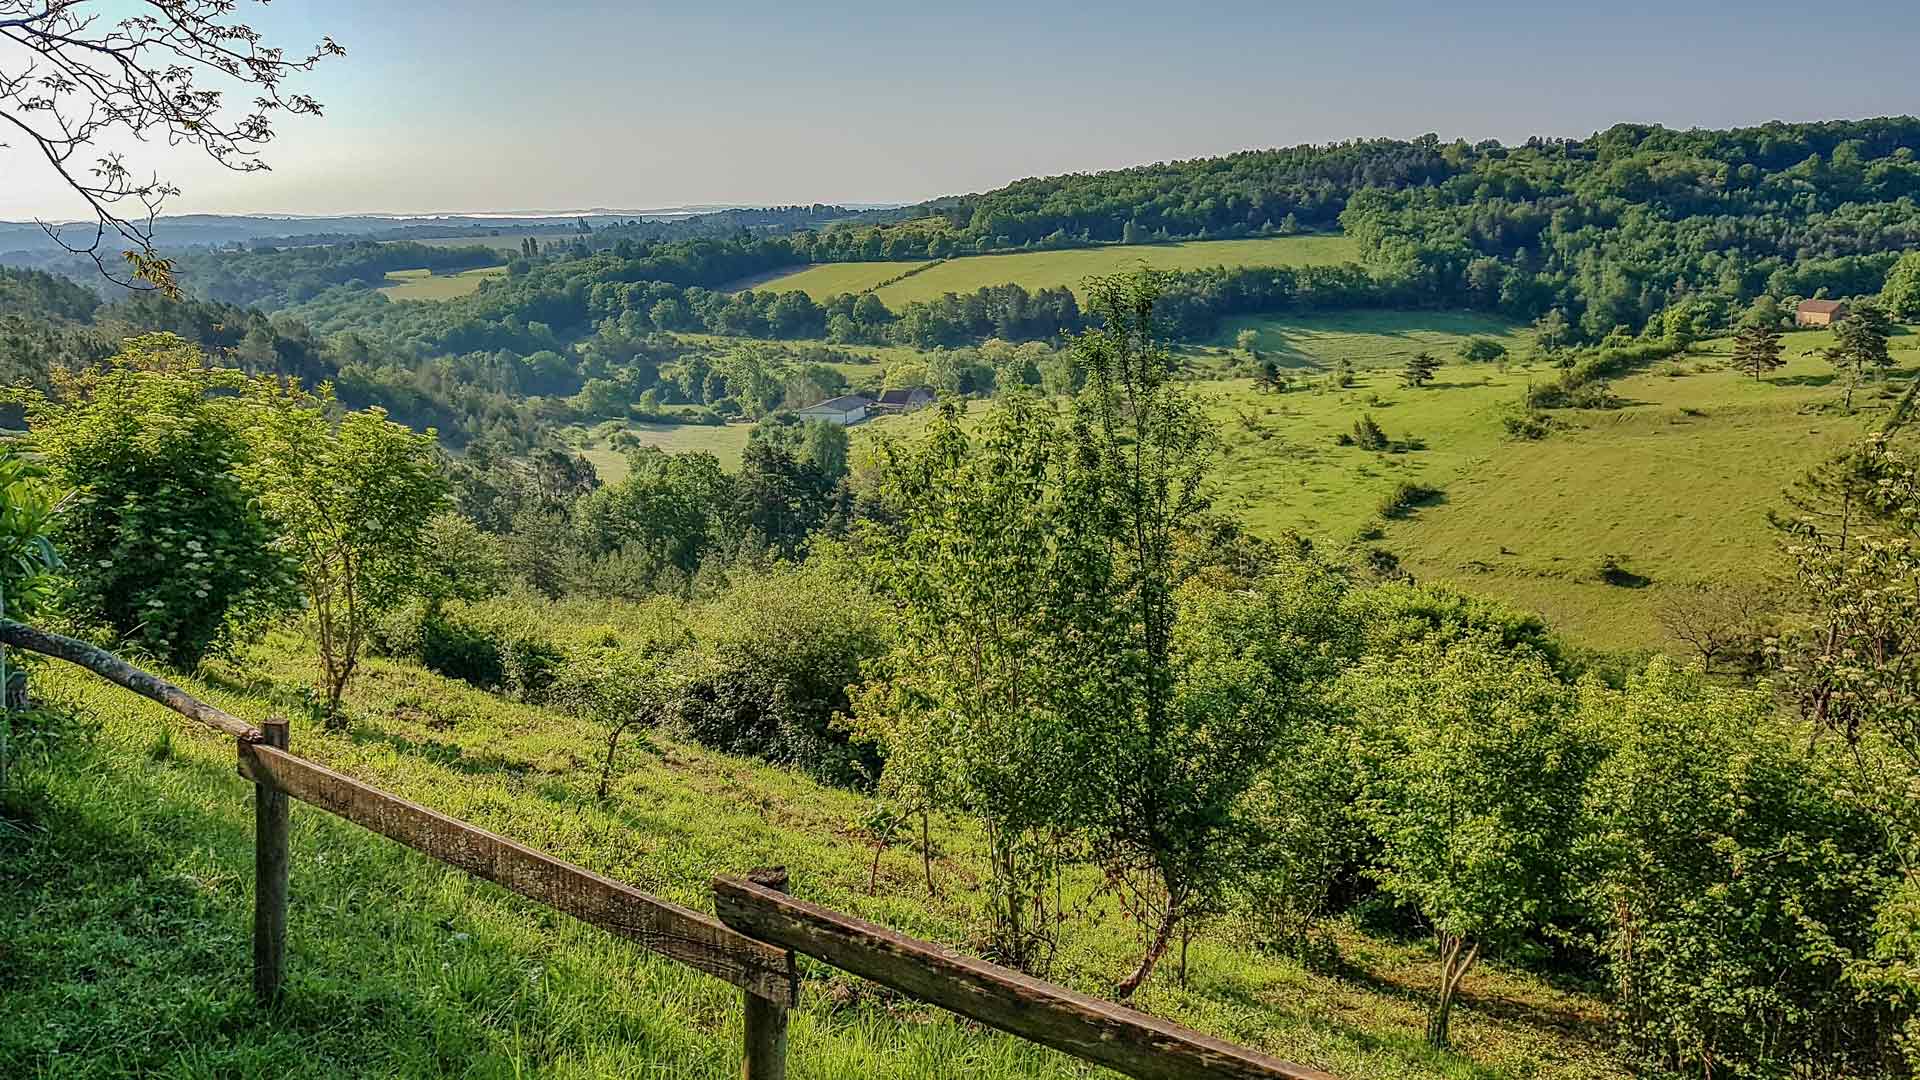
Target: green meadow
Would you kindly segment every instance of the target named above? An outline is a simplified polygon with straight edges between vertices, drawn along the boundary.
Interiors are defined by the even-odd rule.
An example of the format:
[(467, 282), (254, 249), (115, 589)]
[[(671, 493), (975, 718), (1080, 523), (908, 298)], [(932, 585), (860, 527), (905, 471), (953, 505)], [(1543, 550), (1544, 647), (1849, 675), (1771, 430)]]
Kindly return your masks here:
[[(738, 468), (752, 429), (752, 424), (736, 423), (723, 425), (669, 424), (631, 422), (623, 429), (642, 446), (656, 447), (670, 453), (705, 452), (714, 454), (725, 469), (734, 470)], [(628, 475), (627, 450), (613, 447), (606, 438), (595, 435), (581, 444), (576, 450), (591, 463), (602, 483), (618, 483)]]
[[(7, 1022), (0, 1025), (0, 1075), (66, 1078), (113, 1076), (339, 1078), (378, 1076), (600, 1080), (638, 1076), (719, 1080), (740, 1075), (741, 1003), (736, 989), (459, 873), (301, 803), (293, 807), (288, 982), (283, 1004), (262, 1012), (250, 1002), (251, 787), (235, 774), (232, 741), (187, 729), (176, 716), (72, 667), (46, 665), (33, 676), (38, 690), (78, 716), (90, 733), (29, 772), (0, 812), (0, 947)], [(602, 732), (568, 715), (509, 701), (407, 665), (372, 659), (347, 697), (351, 729), (328, 735), (296, 709), (313, 678), (309, 644), (279, 633), (186, 685), (243, 718), (294, 712), (293, 749), (350, 775), (692, 907), (710, 911), (709, 878), (768, 864), (789, 866), (797, 895), (960, 948), (972, 948), (983, 840), (967, 825), (936, 819), (933, 832), (935, 895), (927, 894), (917, 851), (904, 844), (882, 853), (870, 893), (873, 851), (856, 830), (866, 800), (787, 771), (712, 752), (659, 733), (628, 740), (610, 800), (593, 797)], [(1339, 925), (1340, 965), (1316, 971), (1239, 944), (1232, 926), (1213, 926), (1192, 945), (1184, 988), (1171, 965), (1143, 989), (1137, 1004), (1156, 1014), (1348, 1077), (1384, 1080), (1577, 1080), (1618, 1077), (1600, 1002), (1497, 963), (1470, 974), (1450, 1053), (1427, 1050), (1422, 1039), (1426, 990), (1435, 972), (1426, 941), (1381, 938)], [(1112, 1075), (953, 1017), (808, 961), (791, 1031), (790, 1074), (800, 1080), (1081, 1078)], [(1102, 993), (1138, 950), (1137, 932), (1108, 904), (1091, 903), (1067, 926), (1052, 976), (1083, 990)], [(577, 604), (547, 613), (571, 638), (620, 638), (634, 610)], [(1087, 898), (1098, 881), (1083, 873), (1069, 887)]]
[[(1310, 369), (1290, 393), (1257, 392), (1246, 377), (1198, 382), (1223, 436), (1217, 506), (1266, 536), (1291, 530), (1337, 548), (1353, 544), (1388, 549), (1419, 580), (1441, 580), (1536, 610), (1580, 643), (1607, 648), (1681, 647), (1659, 626), (1658, 609), (1679, 590), (1699, 585), (1758, 587), (1776, 567), (1778, 539), (1765, 517), (1796, 477), (1876, 422), (1903, 384), (1882, 382), (1861, 388), (1854, 417), (1838, 413), (1840, 387), (1829, 364), (1807, 354), (1830, 343), (1826, 331), (1787, 334), (1788, 366), (1760, 382), (1727, 369), (1728, 341), (1704, 342), (1691, 353), (1615, 381), (1619, 410), (1555, 410), (1553, 434), (1538, 441), (1513, 438), (1503, 427), (1529, 382), (1547, 382), (1559, 373), (1546, 365), (1449, 364), (1423, 389), (1403, 387), (1395, 362), (1418, 341), (1442, 357), (1453, 356), (1434, 316), (1406, 313), (1369, 329), (1337, 331), (1323, 320), (1260, 327), (1263, 342), (1284, 341)], [(1336, 443), (1364, 413), (1405, 449), (1378, 453)], [(1439, 488), (1441, 495), (1398, 516), (1381, 519), (1381, 503), (1404, 481)], [(1610, 554), (1645, 581), (1634, 588), (1603, 583), (1597, 567)], [(1920, 366), (1920, 339), (1910, 333), (1894, 338), (1895, 359), (1906, 372)], [(1357, 369), (1353, 387), (1339, 390), (1320, 372), (1343, 358)]]
[[(958, 257), (933, 263), (899, 262), (825, 263), (754, 284), (754, 289), (800, 290), (821, 302), (835, 294), (872, 290), (895, 311), (909, 302), (936, 298), (948, 292), (967, 294), (985, 286), (1014, 283), (1031, 290), (1062, 285), (1079, 291), (1086, 277), (1136, 270), (1144, 265), (1167, 270), (1189, 270), (1228, 266), (1335, 265), (1358, 260), (1358, 247), (1348, 238), (1337, 235), (1300, 236), (1140, 245), (1115, 245), (1055, 251)], [(875, 289), (876, 284), (915, 270), (897, 282)]]
[(470, 295), (478, 290), (484, 281), (506, 275), (506, 267), (502, 265), (472, 269), (451, 274), (435, 274), (429, 269), (415, 269), (387, 272), (386, 279), (390, 284), (377, 290), (392, 300), (409, 300), (442, 301)]

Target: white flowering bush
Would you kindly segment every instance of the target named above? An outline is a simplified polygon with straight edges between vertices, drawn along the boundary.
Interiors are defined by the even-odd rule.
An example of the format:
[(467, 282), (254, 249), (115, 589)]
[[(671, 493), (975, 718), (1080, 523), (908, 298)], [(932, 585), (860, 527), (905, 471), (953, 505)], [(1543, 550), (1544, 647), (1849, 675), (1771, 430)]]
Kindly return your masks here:
[(297, 601), (292, 563), (273, 546), (274, 533), (260, 509), (260, 493), (241, 478), (249, 452), (236, 394), (247, 387), (245, 375), (208, 368), (200, 349), (170, 334), (133, 337), (105, 368), (59, 379), (52, 395), (27, 400), (33, 448), (67, 501), (53, 536), (67, 562), (67, 588), (61, 607), (70, 617), (186, 669)]

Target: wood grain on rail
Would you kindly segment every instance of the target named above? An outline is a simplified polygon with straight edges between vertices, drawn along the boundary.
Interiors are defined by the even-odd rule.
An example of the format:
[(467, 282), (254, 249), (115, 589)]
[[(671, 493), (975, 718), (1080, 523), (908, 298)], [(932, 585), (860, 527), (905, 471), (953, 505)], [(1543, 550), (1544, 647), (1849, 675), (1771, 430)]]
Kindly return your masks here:
[(782, 1006), (794, 1004), (796, 988), (786, 951), (739, 934), (712, 918), (641, 892), (629, 886), (414, 803), (270, 746), (242, 743), (239, 750), (241, 772), (250, 779), (335, 814), (450, 865), (621, 936)]
[(1086, 995), (803, 901), (740, 878), (718, 878), (713, 883), (720, 920), (742, 933), (807, 955), (1009, 1033), (1144, 1080), (1335, 1080), (1329, 1074), (1269, 1057), (1112, 1002)]

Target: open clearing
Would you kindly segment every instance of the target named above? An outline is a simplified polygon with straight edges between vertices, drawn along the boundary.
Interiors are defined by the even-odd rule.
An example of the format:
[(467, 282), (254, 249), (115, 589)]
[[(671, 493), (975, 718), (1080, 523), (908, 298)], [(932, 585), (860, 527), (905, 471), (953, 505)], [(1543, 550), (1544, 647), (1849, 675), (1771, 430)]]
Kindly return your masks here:
[[(31, 777), (32, 805), (48, 824), (0, 832), (0, 974), (6, 975), (8, 1023), (0, 1024), (0, 1073), (8, 1076), (553, 1077), (593, 1080), (646, 1076), (717, 1080), (740, 1075), (740, 991), (436, 863), (304, 804), (293, 808), (287, 1000), (272, 1012), (254, 1008), (247, 984), (252, 875), (251, 786), (235, 774), (232, 740), (184, 730), (177, 716), (63, 664), (35, 673), (35, 685), (99, 727)], [(351, 731), (332, 735), (296, 712), (291, 743), (299, 755), (699, 910), (711, 910), (709, 878), (762, 865), (787, 865), (799, 896), (965, 949), (980, 913), (982, 837), (962, 822), (934, 819), (936, 896), (927, 896), (915, 848), (900, 843), (881, 856), (877, 896), (866, 891), (872, 849), (853, 831), (869, 802), (854, 792), (821, 787), (794, 772), (729, 757), (654, 732), (626, 747), (610, 801), (593, 797), (602, 729), (560, 713), (509, 701), (411, 667), (372, 657), (347, 696)], [(1147, 1011), (1357, 1080), (1597, 1080), (1619, 1077), (1599, 1003), (1498, 964), (1481, 964), (1467, 977), (1451, 1054), (1423, 1047), (1424, 1003), (1435, 972), (1427, 941), (1391, 942), (1336, 926), (1342, 967), (1324, 974), (1235, 943), (1228, 927), (1193, 942), (1187, 988), (1167, 964), (1137, 1000)], [(1111, 1075), (805, 963), (790, 1057), (797, 1077), (920, 1080), (1061, 1080)], [(243, 718), (282, 713), (316, 677), (310, 646), (281, 633), (183, 683)], [(1063, 935), (1053, 977), (1099, 994), (1136, 956), (1137, 934), (1109, 904), (1086, 906)], [(621, 640), (634, 610), (576, 604), (554, 614), (581, 640)], [(1082, 871), (1067, 886), (1082, 899), (1099, 881)]]
[(1457, 311), (1377, 311), (1358, 310), (1281, 318), (1248, 316), (1226, 319), (1214, 342), (1221, 347), (1235, 342), (1239, 333), (1252, 329), (1257, 336), (1256, 350), (1286, 368), (1333, 368), (1343, 361), (1356, 368), (1399, 367), (1422, 350), (1444, 361), (1453, 361), (1461, 344), (1469, 337), (1484, 336), (1500, 342), (1516, 360), (1525, 353), (1530, 341), (1526, 328), (1492, 315)]
[(1349, 238), (1337, 235), (1300, 236), (1140, 245), (1116, 245), (1055, 251), (957, 257), (930, 265), (911, 261), (818, 264), (785, 276), (754, 284), (755, 289), (805, 292), (820, 302), (837, 293), (860, 292), (922, 266), (929, 267), (874, 291), (889, 307), (897, 310), (909, 302), (936, 298), (948, 292), (967, 294), (984, 286), (1017, 283), (1030, 290), (1063, 285), (1079, 291), (1085, 278), (1137, 269), (1143, 265), (1176, 271), (1225, 266), (1337, 265), (1358, 260), (1358, 248)]
[(489, 279), (504, 276), (507, 271), (505, 265), (472, 269), (451, 274), (434, 274), (425, 268), (387, 272), (386, 278), (391, 284), (377, 290), (392, 300), (442, 301), (470, 295), (478, 290), (482, 283)]
[[(624, 429), (643, 446), (654, 446), (671, 453), (706, 452), (714, 454), (725, 469), (737, 470), (752, 430), (752, 424), (736, 423), (721, 425), (678, 425), (633, 422)], [(615, 449), (602, 437), (582, 447), (577, 451), (592, 464), (602, 483), (619, 483), (629, 472), (625, 449)]]

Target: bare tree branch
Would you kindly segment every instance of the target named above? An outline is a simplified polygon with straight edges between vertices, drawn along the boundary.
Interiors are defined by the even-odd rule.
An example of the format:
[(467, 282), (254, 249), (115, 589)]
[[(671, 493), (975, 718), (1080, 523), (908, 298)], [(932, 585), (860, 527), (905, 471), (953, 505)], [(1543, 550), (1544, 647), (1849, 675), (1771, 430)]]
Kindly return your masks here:
[[(117, 152), (89, 159), (101, 139), (120, 134), (145, 142), (160, 136), (169, 147), (192, 146), (226, 168), (245, 173), (269, 169), (259, 153), (274, 137), (273, 119), (280, 114), (321, 115), (320, 102), (286, 88), (286, 81), (345, 51), (329, 36), (305, 52), (290, 55), (234, 16), (243, 1), (265, 5), (269, 0), (140, 0), (132, 14), (109, 23), (100, 14), (101, 0), (0, 0), (0, 135), (11, 133), (15, 141), (0, 141), (0, 150), (35, 150), (93, 215), (83, 226), (38, 222), (64, 250), (91, 258), (104, 276), (126, 287), (179, 295), (172, 262), (154, 248), (153, 225), (165, 201), (180, 190), (154, 174), (142, 179)], [(247, 106), (228, 106), (228, 94), (236, 89), (254, 95)], [(110, 264), (111, 248), (126, 243), (117, 267)]]

